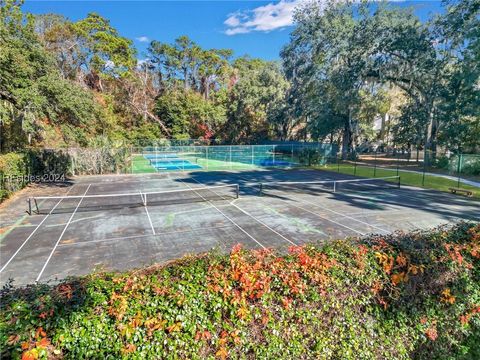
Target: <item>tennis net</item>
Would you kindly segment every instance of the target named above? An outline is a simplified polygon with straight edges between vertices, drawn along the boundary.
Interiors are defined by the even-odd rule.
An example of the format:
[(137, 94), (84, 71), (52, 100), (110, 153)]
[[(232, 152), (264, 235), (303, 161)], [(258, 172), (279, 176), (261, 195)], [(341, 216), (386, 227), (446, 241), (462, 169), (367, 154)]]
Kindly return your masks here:
[(277, 191), (284, 192), (316, 193), (321, 192), (373, 191), (379, 189), (385, 189), (400, 188), (400, 176), (391, 176), (389, 177), (372, 178), (362, 179), (330, 180), (324, 181), (300, 182), (265, 182), (260, 184), (260, 193), (264, 194)]
[(28, 199), (28, 213), (46, 214), (55, 213), (65, 213), (79, 211), (94, 211), (110, 209), (117, 209), (146, 206), (152, 206), (201, 202), (205, 202), (217, 200), (225, 200), (238, 198), (239, 194), (239, 184), (225, 185), (155, 192), (141, 192), (118, 194), (111, 194), (76, 196), (32, 197)]

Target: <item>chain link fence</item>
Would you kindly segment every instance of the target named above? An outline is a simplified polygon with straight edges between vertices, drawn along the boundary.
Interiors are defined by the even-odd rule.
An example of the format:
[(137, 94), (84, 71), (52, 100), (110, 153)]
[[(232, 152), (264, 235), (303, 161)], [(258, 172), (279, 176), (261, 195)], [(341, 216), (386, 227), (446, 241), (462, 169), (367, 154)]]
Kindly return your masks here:
[(480, 197), (480, 154), (470, 154), (426, 151), (422, 150), (411, 151), (394, 149), (389, 151), (373, 151), (360, 153), (352, 152), (343, 157), (339, 154), (329, 158), (325, 167), (329, 170), (351, 175), (370, 178), (390, 176), (401, 176), (402, 185), (406, 185), (434, 189), (444, 191), (464, 193), (469, 196)]
[(480, 197), (480, 154), (472, 154), (424, 151), (420, 149), (414, 151), (391, 149), (387, 151), (352, 152), (342, 157), (336, 145), (313, 142), (279, 142), (263, 145), (197, 145), (194, 141), (180, 140), (187, 142), (181, 145), (176, 141), (160, 141), (134, 147), (118, 146), (93, 148), (34, 149), (20, 153), (0, 155), (0, 199), (34, 181), (55, 181), (63, 177), (85, 175), (154, 173), (168, 171), (198, 171), (251, 170), (267, 168), (281, 168), (312, 167), (365, 178), (400, 176), (402, 185), (421, 187), (453, 192), (457, 189), (466, 194)]

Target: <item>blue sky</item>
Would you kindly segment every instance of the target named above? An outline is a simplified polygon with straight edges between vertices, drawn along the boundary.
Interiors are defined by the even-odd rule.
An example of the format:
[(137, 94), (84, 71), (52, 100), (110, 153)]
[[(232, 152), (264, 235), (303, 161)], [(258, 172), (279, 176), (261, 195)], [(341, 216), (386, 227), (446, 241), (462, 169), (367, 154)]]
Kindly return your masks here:
[[(41, 1), (27, 0), (23, 7), (24, 11), (36, 14), (49, 13), (59, 13), (74, 21), (84, 18), (89, 12), (96, 12), (110, 20), (112, 25), (124, 36), (133, 39), (138, 52), (138, 58), (142, 60), (149, 41), (153, 39), (165, 42), (171, 42), (180, 35), (187, 35), (204, 48), (233, 48), (235, 57), (247, 54), (269, 60), (279, 59), (279, 51), (288, 41), (291, 28), (291, 17), (294, 6), (303, 0), (259, 1), (98, 1)], [(413, 6), (418, 16), (424, 21), (431, 14), (440, 12), (440, 1), (407, 1), (394, 3), (399, 6)]]

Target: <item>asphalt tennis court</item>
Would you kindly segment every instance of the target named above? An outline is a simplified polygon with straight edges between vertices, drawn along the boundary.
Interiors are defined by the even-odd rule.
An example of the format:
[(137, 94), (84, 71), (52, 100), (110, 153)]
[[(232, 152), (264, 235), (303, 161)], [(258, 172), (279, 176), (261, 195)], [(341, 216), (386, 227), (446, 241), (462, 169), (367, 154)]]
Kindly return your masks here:
[(347, 189), (343, 191), (320, 191), (313, 185), (298, 191), (290, 187), (265, 186), (263, 194), (259, 193), (259, 183), (311, 182), (354, 179), (350, 176), (324, 171), (306, 169), (241, 171), (177, 172), (139, 175), (119, 175), (89, 176), (76, 178), (71, 185), (52, 190), (54, 194), (73, 196), (68, 199), (38, 199), (38, 203), (32, 202), (32, 215), (27, 215), (27, 195), (18, 197), (4, 212), (5, 218), (0, 225), (3, 231), (0, 246), (0, 273), (2, 285), (12, 278), (15, 285), (59, 279), (72, 275), (81, 275), (97, 270), (123, 270), (175, 259), (187, 254), (196, 254), (215, 248), (225, 252), (240, 242), (247, 248), (284, 248), (309, 242), (320, 242), (372, 233), (386, 234), (398, 230), (424, 229), (459, 220), (480, 220), (480, 203), (464, 197), (415, 188), (390, 186), (373, 186), (366, 191)]

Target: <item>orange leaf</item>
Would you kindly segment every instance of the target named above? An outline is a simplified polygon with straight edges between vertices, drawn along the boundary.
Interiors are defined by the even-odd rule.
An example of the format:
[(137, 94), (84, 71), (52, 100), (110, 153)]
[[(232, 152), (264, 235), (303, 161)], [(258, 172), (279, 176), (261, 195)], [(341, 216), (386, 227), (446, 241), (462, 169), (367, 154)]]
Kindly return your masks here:
[[(7, 342), (8, 345), (13, 345), (17, 343), (19, 341), (20, 337), (17, 333), (16, 335), (12, 335), (8, 337)], [(28, 345), (27, 343), (27, 347), (28, 349)], [(23, 348), (23, 343), (22, 346)]]
[(209, 331), (207, 330), (203, 331), (198, 331), (195, 336), (195, 340), (207, 340), (211, 339), (211, 335)]
[(237, 311), (237, 316), (239, 316), (239, 318), (243, 320), (246, 319), (249, 313), (248, 309), (244, 306), (241, 306)]
[(227, 358), (228, 354), (228, 352), (226, 348), (222, 346), (223, 347), (220, 347), (216, 354), (216, 356), (223, 360)]
[(181, 330), (182, 325), (181, 322), (176, 322), (178, 323), (173, 324), (170, 326), (166, 328), (169, 333), (173, 332), (177, 332)]
[(127, 344), (122, 350), (123, 353), (126, 354), (134, 352), (136, 349), (136, 345), (132, 344)]
[(45, 348), (49, 345), (50, 345), (50, 341), (46, 338), (45, 337), (41, 339), (42, 340), (36, 342), (36, 346), (38, 347)]
[(406, 282), (408, 280), (408, 276), (405, 272), (401, 272), (401, 273), (394, 274), (391, 276), (391, 280), (392, 282), (395, 286), (402, 282)]
[(455, 296), (452, 295), (450, 290), (451, 289), (447, 288), (442, 291), (441, 301), (445, 303), (454, 304), (456, 299)]
[(282, 301), (281, 299), (284, 308), (287, 309), (289, 309), (293, 301), (293, 299), (288, 298), (284, 297), (286, 298), (282, 298)]
[(35, 360), (39, 358), (38, 350), (36, 349), (32, 349), (28, 351), (27, 351), (22, 354), (22, 360)]
[(403, 254), (399, 254), (396, 259), (397, 264), (400, 266), (405, 266), (407, 263), (407, 259)]
[(36, 346), (39, 347), (46, 348), (49, 344), (50, 346), (50, 341), (46, 338), (42, 338), (41, 340), (36, 342)]
[(36, 330), (36, 334), (35, 337), (37, 338), (42, 337), (46, 337), (46, 332), (42, 329), (44, 328), (40, 327)]
[(48, 313), (46, 312), (41, 312), (43, 313), (39, 314), (39, 318), (44, 319), (48, 316)]
[(437, 330), (435, 325), (431, 326), (433, 327), (428, 328), (425, 332), (426, 335), (430, 340), (435, 341), (437, 339), (438, 335)]

